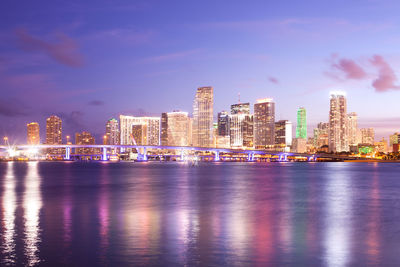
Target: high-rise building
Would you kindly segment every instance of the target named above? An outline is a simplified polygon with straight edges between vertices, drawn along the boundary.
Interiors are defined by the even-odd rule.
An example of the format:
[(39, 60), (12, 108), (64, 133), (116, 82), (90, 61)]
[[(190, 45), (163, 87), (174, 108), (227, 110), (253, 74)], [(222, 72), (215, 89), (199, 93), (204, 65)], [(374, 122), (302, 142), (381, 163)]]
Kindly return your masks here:
[(313, 143), (314, 147), (318, 149), (324, 146), (328, 146), (329, 144), (329, 123), (324, 123), (320, 122), (317, 127), (317, 128), (314, 129), (314, 136)]
[(394, 134), (389, 136), (389, 149), (392, 153), (394, 147), (396, 146), (398, 151), (398, 146), (400, 143), (400, 133), (396, 133), (398, 132), (394, 133)]
[(249, 148), (253, 147), (253, 141), (254, 127), (253, 116), (249, 114), (233, 114), (229, 116), (230, 126), (230, 146), (234, 148)]
[(239, 103), (231, 105), (231, 115), (240, 114), (250, 114), (250, 103)]
[(120, 115), (120, 141), (121, 145), (133, 145), (132, 134), (132, 125), (146, 125), (146, 140), (143, 145), (160, 145), (160, 117), (136, 117), (132, 116)]
[[(95, 139), (92, 135), (91, 133), (84, 131), (81, 133), (76, 133), (75, 136), (75, 141), (76, 145), (95, 145)], [(81, 148), (76, 148), (74, 153), (82, 155), (83, 154), (90, 155), (95, 154), (99, 154), (99, 153), (98, 149), (89, 147), (85, 147)]]
[(27, 143), (30, 145), (36, 145), (40, 143), (39, 125), (37, 122), (32, 122), (27, 124)]
[(229, 116), (228, 112), (224, 111), (218, 113), (218, 135), (221, 136), (229, 136), (229, 129), (230, 127)]
[(188, 146), (188, 142), (189, 126), (190, 121), (187, 112), (175, 111), (167, 113), (167, 142), (168, 146)]
[(275, 123), (275, 144), (277, 148), (282, 149), (287, 152), (292, 144), (292, 122), (291, 122), (287, 120), (281, 120)]
[(147, 143), (147, 125), (145, 124), (135, 124), (133, 125), (132, 126), (132, 133), (131, 135), (133, 140), (133, 144), (136, 145), (146, 145)]
[(350, 146), (354, 146), (358, 145), (357, 134), (358, 129), (357, 120), (357, 114), (354, 112), (347, 114), (347, 126), (348, 134), (347, 134)]
[(307, 124), (306, 113), (306, 109), (302, 107), (300, 107), (297, 112), (297, 119), (296, 134), (296, 138), (308, 139), (307, 138)]
[(161, 116), (161, 134), (160, 142), (161, 140), (161, 145), (166, 146), (168, 146), (168, 117), (167, 113), (162, 113)]
[(347, 104), (345, 94), (342, 92), (331, 92), (330, 99), (329, 129), (329, 151), (334, 152), (338, 152), (349, 151), (349, 146), (347, 134)]
[(361, 130), (361, 134), (362, 138), (361, 143), (364, 144), (374, 145), (374, 141), (375, 137), (374, 130), (373, 128), (362, 128)]
[(378, 152), (385, 153), (389, 152), (389, 150), (387, 140), (384, 139), (386, 138), (382, 138), (381, 141), (379, 141), (374, 143), (375, 149)]
[(265, 99), (259, 99), (254, 105), (254, 144), (256, 149), (261, 149), (270, 148), (274, 146), (275, 142), (275, 104), (271, 98), (267, 98)]
[[(62, 120), (57, 116), (53, 115), (46, 119), (46, 144), (49, 145), (55, 145), (62, 144)], [(63, 150), (58, 148), (52, 148), (47, 150), (49, 154), (62, 154)]]
[(194, 146), (203, 147), (208, 147), (212, 146), (213, 140), (213, 87), (201, 87), (197, 89), (193, 105), (193, 130), (192, 140)]
[(120, 136), (119, 129), (119, 123), (117, 119), (113, 118), (112, 118), (108, 120), (106, 124), (106, 131), (105, 140), (104, 140), (106, 145), (118, 145), (119, 143)]

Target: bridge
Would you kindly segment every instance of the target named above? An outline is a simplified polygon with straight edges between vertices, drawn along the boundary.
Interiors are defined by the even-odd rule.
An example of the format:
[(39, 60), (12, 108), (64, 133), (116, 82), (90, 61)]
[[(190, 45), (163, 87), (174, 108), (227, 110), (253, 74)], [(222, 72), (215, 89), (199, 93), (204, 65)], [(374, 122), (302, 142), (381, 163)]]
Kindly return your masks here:
[[(208, 152), (212, 153), (214, 157), (213, 161), (221, 161), (220, 153), (243, 155), (247, 155), (247, 161), (255, 161), (256, 155), (263, 156), (269, 155), (270, 156), (277, 156), (279, 161), (288, 161), (288, 156), (295, 157), (305, 157), (309, 161), (316, 161), (317, 158), (325, 158), (337, 160), (352, 159), (359, 159), (354, 157), (350, 157), (346, 155), (341, 155), (325, 153), (317, 153), (313, 154), (276, 151), (267, 150), (247, 149), (222, 148), (212, 147), (202, 147), (180, 146), (145, 145), (74, 145), (70, 144), (50, 145), (40, 144), (42, 145), (30, 145), (0, 146), (0, 150), (7, 150), (10, 155), (11, 150), (15, 151), (22, 150), (38, 150), (38, 151), (46, 149), (61, 149), (65, 150), (64, 159), (67, 160), (71, 160), (72, 149), (87, 148), (96, 149), (101, 151), (101, 160), (105, 161), (109, 160), (110, 155), (109, 151), (118, 149), (121, 151), (125, 151), (129, 149), (135, 149), (138, 154), (138, 160), (147, 162), (148, 158), (147, 152), (151, 150), (172, 150), (181, 152), (177, 155), (183, 160), (185, 152), (193, 151), (196, 152)], [(91, 154), (80, 154), (80, 156), (90, 156)], [(96, 155), (100, 154), (92, 154)]]

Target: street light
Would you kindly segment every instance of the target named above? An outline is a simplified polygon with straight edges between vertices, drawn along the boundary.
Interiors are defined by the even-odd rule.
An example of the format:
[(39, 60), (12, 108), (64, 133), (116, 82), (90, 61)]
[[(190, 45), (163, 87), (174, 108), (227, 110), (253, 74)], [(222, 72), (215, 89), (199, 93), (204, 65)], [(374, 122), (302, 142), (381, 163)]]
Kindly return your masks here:
[(67, 144), (69, 144), (69, 142), (70, 136), (68, 135), (66, 136), (67, 140)]
[(103, 144), (106, 145), (107, 143), (107, 135), (104, 135), (103, 138)]

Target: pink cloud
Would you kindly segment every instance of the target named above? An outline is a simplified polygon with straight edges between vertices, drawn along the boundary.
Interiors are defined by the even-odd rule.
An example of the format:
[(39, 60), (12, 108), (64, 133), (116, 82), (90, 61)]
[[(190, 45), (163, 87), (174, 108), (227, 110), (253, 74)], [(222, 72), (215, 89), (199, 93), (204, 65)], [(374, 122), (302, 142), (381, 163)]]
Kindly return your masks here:
[(376, 67), (378, 70), (378, 78), (373, 81), (372, 85), (378, 93), (379, 92), (383, 92), (391, 90), (400, 90), (400, 86), (394, 84), (397, 80), (397, 78), (393, 70), (390, 65), (386, 62), (382, 56), (378, 55), (374, 55), (370, 61), (371, 61), (372, 65)]
[(62, 33), (58, 33), (56, 36), (58, 40), (57, 43), (51, 43), (30, 35), (25, 28), (18, 28), (15, 32), (22, 49), (26, 51), (36, 51), (41, 52), (47, 55), (51, 58), (60, 63), (72, 67), (79, 67), (83, 65), (83, 57), (80, 53), (77, 45), (75, 41), (68, 36)]
[(269, 77), (268, 80), (272, 83), (278, 84), (279, 82), (277, 78), (273, 77)]
[(367, 73), (363, 70), (363, 68), (354, 61), (350, 59), (349, 59), (344, 58), (340, 59), (336, 62), (332, 63), (332, 68), (336, 69), (343, 73), (344, 74), (346, 79), (354, 79), (358, 80), (363, 79), (367, 77)]

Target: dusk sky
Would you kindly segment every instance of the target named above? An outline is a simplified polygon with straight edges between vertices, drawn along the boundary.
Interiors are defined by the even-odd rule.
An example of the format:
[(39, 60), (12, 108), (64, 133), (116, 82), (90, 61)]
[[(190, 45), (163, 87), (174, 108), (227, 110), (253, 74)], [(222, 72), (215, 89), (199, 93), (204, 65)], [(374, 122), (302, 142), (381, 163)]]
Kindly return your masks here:
[(99, 0), (84, 4), (79, 1), (18, 1), (4, 0), (0, 4), (0, 134), (7, 135), (15, 142), (26, 142), (26, 122), (39, 121), (43, 142), (46, 117), (53, 114), (61, 115), (65, 135), (85, 130), (101, 136), (105, 130), (106, 119), (120, 115), (157, 115), (174, 110), (191, 111), (196, 88), (202, 86), (214, 86), (214, 114), (222, 110), (229, 110), (230, 104), (237, 103), (239, 91), (241, 101), (253, 103), (259, 98), (272, 97), (276, 103), (276, 119), (287, 119), (295, 123), (297, 110), (301, 105), (307, 109), (310, 135), (317, 122), (328, 122), (329, 92), (333, 90), (347, 91), (348, 111), (358, 113), (360, 127), (374, 127), (379, 139), (400, 130), (400, 79), (400, 2), (379, 0), (329, 1), (110, 1)]

